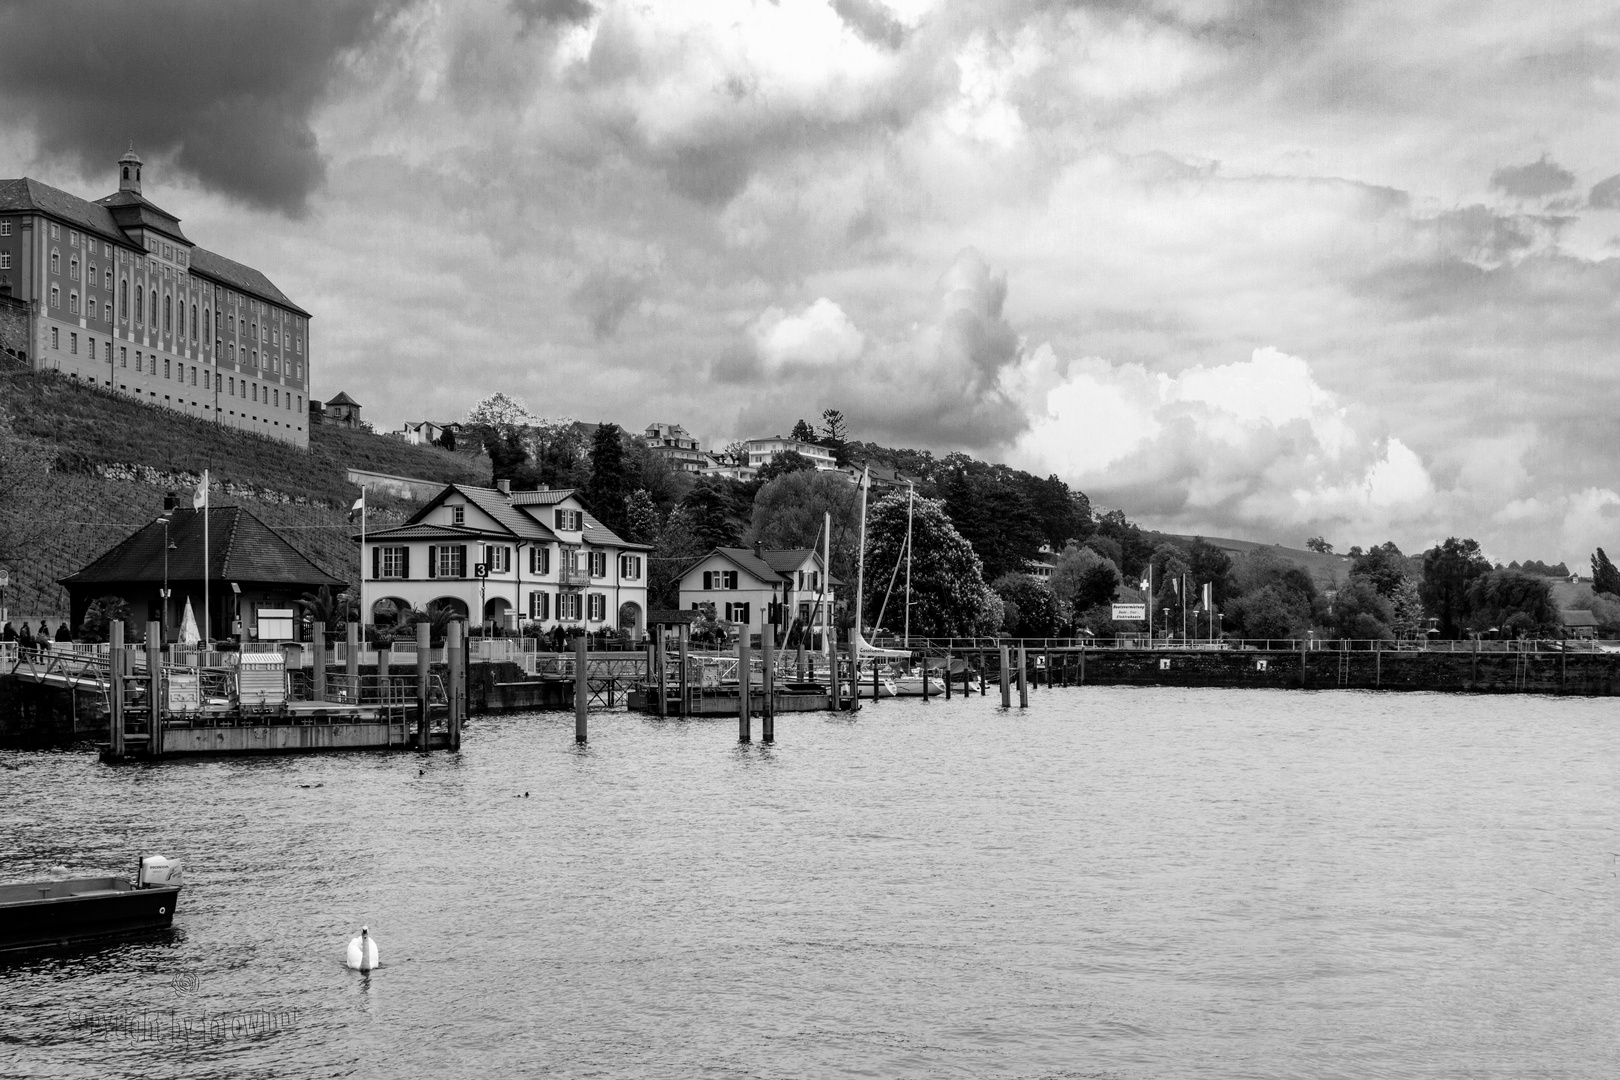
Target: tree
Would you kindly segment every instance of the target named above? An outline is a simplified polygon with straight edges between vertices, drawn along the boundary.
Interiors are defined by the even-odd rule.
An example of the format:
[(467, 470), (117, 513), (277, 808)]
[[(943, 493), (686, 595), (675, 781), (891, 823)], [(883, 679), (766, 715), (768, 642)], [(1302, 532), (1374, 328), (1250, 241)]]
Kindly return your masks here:
[(500, 430), (520, 428), (533, 424), (536, 419), (521, 400), (498, 391), (476, 402), (469, 411), (466, 422), (471, 426)]
[(847, 427), (844, 416), (840, 410), (829, 408), (822, 413), (823, 422), (821, 444), (832, 451), (837, 465), (843, 467), (848, 463), (847, 444)]
[(1005, 575), (992, 584), (992, 588), (1001, 598), (1005, 607), (1003, 629), (1012, 636), (1018, 638), (1044, 638), (1054, 636), (1063, 620), (1061, 607), (1046, 584), (1027, 575), (1014, 573)]
[(679, 606), (679, 579), (684, 570), (717, 546), (709, 542), (696, 526), (690, 510), (679, 505), (668, 514), (652, 541), (653, 549), (649, 554), (648, 569), (648, 603), (650, 608), (674, 609)]
[(523, 444), (523, 433), (517, 429), (485, 429), (483, 436), (483, 446), (492, 463), (492, 486), (504, 480), (521, 487), (526, 476), (525, 467), (529, 460), (529, 455)]
[(1393, 596), (1398, 586), (1406, 580), (1407, 559), (1391, 540), (1374, 547), (1362, 554), (1355, 547), (1350, 574), (1351, 579), (1359, 577), (1367, 579), (1382, 597), (1389, 598)]
[(1333, 545), (1320, 536), (1316, 536), (1307, 539), (1305, 545), (1308, 550), (1324, 554), (1333, 554)]
[(1561, 624), (1561, 617), (1557, 606), (1552, 599), (1550, 582), (1546, 577), (1503, 568), (1480, 575), (1472, 580), (1466, 591), (1470, 608), (1469, 625), (1476, 631), (1496, 630), (1506, 636), (1557, 635)]
[(704, 477), (697, 482), (679, 506), (686, 511), (685, 522), (703, 542), (704, 550), (724, 546), (739, 546), (741, 537), (739, 510), (744, 504), (751, 509), (751, 500), (746, 500), (740, 490), (741, 485), (723, 478)]
[(759, 468), (757, 477), (761, 484), (767, 484), (777, 478), (794, 472), (815, 471), (815, 466), (811, 460), (797, 451), (790, 450), (774, 453), (771, 460)]
[(1391, 628), (1399, 638), (1416, 638), (1423, 629), (1424, 611), (1418, 583), (1409, 578), (1403, 578), (1395, 587), (1389, 598), (1392, 610)]
[(1468, 589), (1476, 579), (1491, 571), (1490, 563), (1485, 559), (1476, 540), (1452, 537), (1425, 553), (1420, 594), (1427, 610), (1439, 620), (1439, 632), (1442, 637), (1453, 639), (1461, 636), (1472, 612)]
[(1230, 575), (1233, 561), (1227, 552), (1208, 543), (1201, 537), (1196, 537), (1187, 550), (1188, 573), (1194, 593), (1207, 583), (1212, 586), (1212, 598), (1217, 608), (1223, 607), (1230, 594)]
[(614, 423), (602, 423), (597, 428), (591, 445), (591, 476), (587, 491), (590, 509), (596, 518), (616, 533), (626, 527), (626, 502), (631, 490), (625, 459), (621, 429)]
[(1322, 602), (1311, 575), (1301, 567), (1269, 548), (1255, 548), (1233, 561), (1230, 580), (1234, 598), (1227, 601), (1225, 612), (1235, 632), (1247, 638), (1289, 638), (1301, 636), (1323, 615)]
[[(821, 548), (818, 540), (827, 513), (832, 515), (832, 574), (853, 583), (859, 524), (858, 491), (842, 473), (812, 470), (792, 472), (779, 476), (762, 486), (754, 498), (749, 528), (744, 538), (745, 545), (759, 544), (769, 548)], [(868, 577), (877, 567), (868, 563)]]
[(1092, 548), (1069, 546), (1059, 557), (1049, 582), (1050, 591), (1057, 601), (1068, 606), (1071, 611), (1077, 615), (1097, 606), (1109, 604), (1115, 599), (1122, 579), (1115, 564)]
[(626, 501), (625, 522), (625, 538), (636, 542), (650, 543), (658, 533), (661, 527), (661, 517), (651, 494), (644, 488), (637, 488)]
[(1609, 559), (1600, 546), (1591, 557), (1593, 592), (1620, 597), (1620, 571)]
[(797, 421), (792, 429), (790, 437), (796, 441), (808, 443), (816, 443), (818, 439), (817, 433), (809, 422), (802, 418)]
[[(990, 603), (991, 592), (984, 583), (982, 562), (964, 536), (954, 527), (940, 500), (916, 497), (912, 512), (911, 633), (931, 637), (966, 636), (980, 631), (996, 606)], [(869, 510), (867, 529), (867, 560), (870, 567), (893, 567), (901, 557), (907, 533), (907, 495), (896, 492), (885, 497)], [(888, 585), (887, 575), (868, 574), (864, 601), (868, 619), (875, 619)], [(897, 595), (888, 607), (886, 622), (890, 629), (900, 628), (903, 599)]]
[(442, 431), (435, 443), (444, 449), (453, 451), (456, 447), (456, 439), (455, 432), (448, 428)]
[(334, 594), (330, 586), (324, 585), (314, 592), (306, 592), (297, 603), (303, 610), (303, 622), (305, 626), (312, 626), (314, 622), (323, 622), (329, 631), (345, 627), (350, 620), (358, 621), (358, 599), (345, 592)]
[(1394, 618), (1393, 606), (1378, 590), (1370, 578), (1363, 576), (1352, 576), (1333, 598), (1330, 615), (1330, 627), (1336, 636), (1343, 639), (1380, 640), (1391, 637)]

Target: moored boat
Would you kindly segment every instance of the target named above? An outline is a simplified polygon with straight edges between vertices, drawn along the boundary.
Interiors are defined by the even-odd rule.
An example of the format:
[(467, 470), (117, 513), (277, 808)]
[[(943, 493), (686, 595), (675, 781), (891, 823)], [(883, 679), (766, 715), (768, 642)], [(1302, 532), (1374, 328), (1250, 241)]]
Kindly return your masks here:
[(116, 938), (171, 926), (181, 886), (181, 863), (158, 857), (143, 858), (135, 883), (122, 875), (0, 885), (0, 953), (53, 947)]

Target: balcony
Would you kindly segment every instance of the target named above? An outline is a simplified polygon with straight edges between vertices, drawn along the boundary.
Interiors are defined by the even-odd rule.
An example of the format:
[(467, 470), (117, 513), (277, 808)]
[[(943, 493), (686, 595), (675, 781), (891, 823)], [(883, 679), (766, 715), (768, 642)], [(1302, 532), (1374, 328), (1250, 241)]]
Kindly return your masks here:
[(585, 586), (591, 583), (590, 575), (586, 569), (564, 565), (559, 567), (558, 574), (559, 585), (567, 586)]

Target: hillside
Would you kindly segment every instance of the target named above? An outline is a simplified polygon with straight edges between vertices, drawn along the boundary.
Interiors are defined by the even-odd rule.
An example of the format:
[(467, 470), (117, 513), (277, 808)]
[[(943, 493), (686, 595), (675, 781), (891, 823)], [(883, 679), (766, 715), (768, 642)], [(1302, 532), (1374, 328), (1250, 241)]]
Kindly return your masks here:
[[(347, 511), (360, 492), (345, 477), (349, 467), (446, 482), (488, 483), (488, 458), (404, 443), (397, 439), (325, 425), (313, 429), (309, 451), (150, 406), (48, 374), (34, 374), (14, 367), (0, 370), (0, 409), (19, 436), (42, 443), (55, 461), (45, 485), (24, 495), (22, 531), (31, 538), (11, 560), (7, 605), (14, 614), (65, 614), (66, 594), (54, 581), (77, 569), (161, 512), (164, 495), (171, 490), (188, 500), (204, 467), (210, 470), (213, 505), (241, 505), (274, 528), (330, 574), (352, 581), (356, 556)], [(415, 506), (402, 500), (372, 495), (373, 521), (401, 521)]]
[[(1251, 541), (1206, 536), (1202, 539), (1212, 546), (1228, 552), (1235, 557), (1259, 548), (1267, 548), (1278, 556), (1307, 570), (1319, 589), (1335, 589), (1348, 578), (1352, 560), (1349, 555), (1320, 553), (1304, 549), (1298, 549)], [(1175, 539), (1189, 543), (1193, 541), (1193, 536), (1176, 536)]]

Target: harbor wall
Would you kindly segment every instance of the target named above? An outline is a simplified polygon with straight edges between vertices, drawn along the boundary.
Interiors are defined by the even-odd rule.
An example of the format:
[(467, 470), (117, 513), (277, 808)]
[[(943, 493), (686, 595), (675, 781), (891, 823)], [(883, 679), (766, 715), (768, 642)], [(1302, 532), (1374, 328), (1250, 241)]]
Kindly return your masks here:
[(0, 748), (35, 749), (66, 746), (83, 741), (105, 741), (108, 737), (108, 725), (101, 694), (38, 685), (9, 674), (0, 675)]

